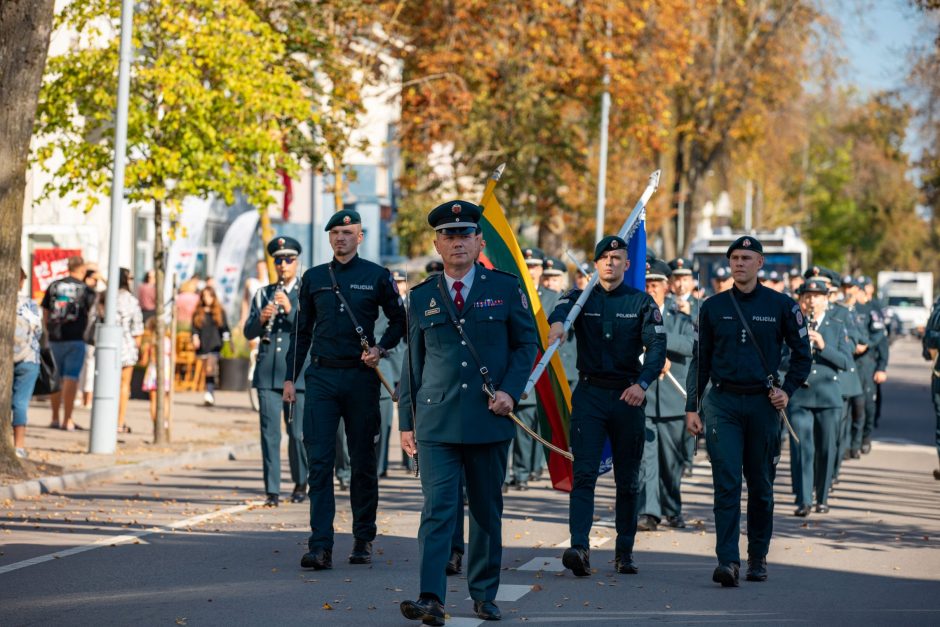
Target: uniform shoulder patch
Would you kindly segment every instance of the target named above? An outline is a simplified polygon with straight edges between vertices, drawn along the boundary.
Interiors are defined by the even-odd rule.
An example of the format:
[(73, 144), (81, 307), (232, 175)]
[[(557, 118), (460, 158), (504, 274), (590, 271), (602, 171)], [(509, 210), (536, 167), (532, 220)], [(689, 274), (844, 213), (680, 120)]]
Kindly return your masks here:
[(528, 300), (525, 293), (524, 292), (521, 287), (518, 289), (521, 300), (522, 305), (525, 310), (528, 310), (529, 305), (528, 304)]
[(657, 324), (661, 324), (663, 320), (661, 313), (658, 307), (654, 307), (652, 311), (652, 316), (654, 320)]

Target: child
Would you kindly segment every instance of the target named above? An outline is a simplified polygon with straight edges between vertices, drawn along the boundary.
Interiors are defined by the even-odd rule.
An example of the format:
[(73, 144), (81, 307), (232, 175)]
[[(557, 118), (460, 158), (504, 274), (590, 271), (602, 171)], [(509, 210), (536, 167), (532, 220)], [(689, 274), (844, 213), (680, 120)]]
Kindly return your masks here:
[[(151, 317), (146, 324), (146, 329), (149, 334), (150, 340), (144, 353), (143, 362), (147, 367), (142, 385), (142, 390), (149, 392), (150, 400), (150, 413), (152, 421), (156, 423), (157, 413), (156, 405), (157, 397), (157, 363), (155, 330), (156, 326), (156, 317)], [(172, 342), (169, 328), (166, 328), (163, 340), (164, 362), (164, 414), (165, 428), (169, 428), (170, 387), (172, 383), (172, 369), (171, 365), (172, 351)]]

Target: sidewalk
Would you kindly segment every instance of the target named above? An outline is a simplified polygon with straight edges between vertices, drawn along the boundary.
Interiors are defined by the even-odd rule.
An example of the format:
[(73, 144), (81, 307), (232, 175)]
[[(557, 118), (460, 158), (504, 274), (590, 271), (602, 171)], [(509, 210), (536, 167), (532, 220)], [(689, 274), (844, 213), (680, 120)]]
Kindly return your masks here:
[(69, 432), (50, 428), (51, 410), (49, 401), (34, 401), (30, 403), (26, 445), (29, 461), (36, 465), (32, 470), (33, 479), (28, 481), (0, 475), (0, 499), (19, 498), (83, 483), (134, 474), (156, 468), (256, 452), (259, 448), (258, 413), (251, 408), (247, 391), (237, 392), (218, 391), (214, 407), (203, 406), (203, 393), (187, 392), (175, 393), (171, 422), (171, 444), (157, 446), (153, 444), (153, 429), (149, 412), (149, 401), (130, 400), (126, 420), (133, 433), (118, 434), (116, 453), (108, 455), (88, 454), (91, 408), (76, 407), (72, 421), (86, 430)]

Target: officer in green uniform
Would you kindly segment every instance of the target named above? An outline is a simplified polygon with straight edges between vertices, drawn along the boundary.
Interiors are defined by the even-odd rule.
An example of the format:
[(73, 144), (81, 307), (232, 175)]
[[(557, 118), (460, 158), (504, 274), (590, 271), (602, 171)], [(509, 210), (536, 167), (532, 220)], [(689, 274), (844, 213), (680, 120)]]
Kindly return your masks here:
[(852, 282), (844, 282), (842, 289), (843, 293), (843, 303), (850, 315), (854, 333), (855, 347), (853, 357), (855, 372), (859, 382), (858, 387), (854, 389), (849, 401), (851, 416), (848, 435), (844, 446), (846, 459), (856, 459), (860, 458), (861, 435), (865, 420), (865, 404), (863, 379), (866, 375), (867, 367), (870, 357), (868, 353), (871, 340), (867, 314), (859, 309), (857, 297), (861, 290), (857, 280), (853, 278)]
[[(386, 477), (388, 469), (388, 451), (394, 405), (392, 396), (385, 387), (380, 386), (380, 408), (381, 416), (380, 439), (377, 445), (377, 466), (379, 477)], [(379, 361), (379, 370), (395, 391), (398, 387), (402, 362), (405, 351), (405, 342), (401, 342), (389, 351), (387, 357)], [(391, 271), (399, 293), (404, 297), (407, 292), (407, 280), (405, 274), (397, 269)], [(375, 328), (375, 335), (381, 337), (388, 325), (388, 320), (381, 312)]]
[(688, 435), (685, 430), (684, 417), (685, 399), (684, 390), (679, 388), (685, 383), (693, 351), (694, 327), (690, 316), (666, 306), (670, 268), (664, 261), (654, 258), (647, 261), (646, 290), (658, 307), (662, 316), (666, 333), (666, 371), (649, 386), (646, 396), (645, 415), (646, 440), (640, 473), (640, 481), (638, 531), (655, 531), (661, 521), (674, 528), (684, 528), (680, 488), (683, 462), (686, 456), (685, 439)]
[[(507, 473), (507, 482), (518, 490), (527, 490), (529, 480), (537, 480), (541, 474), (545, 459), (541, 446), (521, 427), (517, 425), (512, 447), (511, 473)], [(522, 251), (532, 281), (546, 317), (553, 311), (560, 294), (542, 285), (542, 279), (545, 269), (546, 256), (539, 248), (526, 248)], [(515, 414), (521, 421), (534, 430), (538, 431), (538, 408), (535, 394), (530, 394), (527, 398), (519, 401)]]
[(268, 242), (267, 251), (273, 257), (278, 281), (258, 290), (252, 300), (250, 312), (244, 326), (244, 336), (248, 341), (261, 337), (252, 384), (258, 391), (263, 471), (266, 496), (265, 506), (277, 507), (279, 503), (281, 467), (280, 456), (281, 430), (280, 424), (282, 412), (287, 426), (289, 467), (294, 485), (291, 502), (302, 503), (306, 497), (308, 466), (303, 441), (304, 387), (302, 380), (296, 387), (296, 402), (293, 407), (283, 402), (283, 383), (287, 377), (287, 362), (285, 358), (296, 319), (299, 289), (297, 273), (302, 250), (299, 241), (289, 237), (278, 237)]
[[(940, 458), (940, 296), (933, 305), (931, 314), (925, 327), (925, 332), (922, 341), (923, 356), (925, 360), (934, 361), (931, 379), (931, 391), (936, 420), (936, 446), (939, 460)], [(936, 480), (940, 480), (940, 469), (935, 469), (932, 474)]]
[[(618, 236), (607, 236), (596, 245), (594, 259), (598, 280), (574, 323), (578, 338), (578, 356), (579, 384), (573, 396), (570, 429), (574, 479), (569, 504), (570, 548), (563, 553), (563, 564), (577, 576), (590, 576), (589, 534), (593, 523), (595, 487), (605, 439), (610, 438), (616, 487), (615, 508), (616, 543), (615, 550), (615, 568), (618, 573), (633, 574), (639, 571), (632, 554), (636, 532), (640, 465), (642, 460), (645, 434), (644, 404), (648, 387), (659, 377), (666, 360), (666, 336), (660, 309), (649, 295), (624, 283), (624, 274), (629, 267), (626, 242)], [(582, 291), (576, 289), (564, 294), (550, 317), (549, 344), (563, 336), (563, 323)], [(639, 362), (645, 346), (645, 362)]]
[(460, 502), (459, 481), (464, 472), (470, 515), (468, 558), (468, 584), (476, 615), (485, 620), (498, 620), (501, 613), (494, 602), (499, 584), (502, 549), (501, 529), (502, 491), (510, 441), (515, 433), (515, 424), (506, 417), (520, 398), (536, 356), (539, 341), (526, 298), (515, 275), (485, 268), (475, 262), (483, 247), (479, 223), (481, 208), (473, 203), (459, 200), (438, 205), (428, 216), (429, 224), (436, 229), (435, 247), (444, 262), (444, 272), (432, 276), (411, 290), (408, 313), (408, 354), (401, 374), (402, 388), (399, 409), (402, 448), (411, 455), (418, 454), (424, 503), (418, 537), (421, 557), (419, 599), (403, 601), (400, 608), (405, 618), (443, 626), (447, 585), (445, 571)]
[(864, 392), (865, 408), (864, 424), (860, 430), (856, 430), (853, 434), (852, 450), (866, 454), (870, 452), (877, 407), (877, 386), (887, 380), (886, 371), (889, 353), (888, 337), (884, 317), (877, 303), (871, 300), (865, 288), (871, 284), (870, 278), (863, 276), (859, 278), (860, 289), (856, 293), (856, 308), (861, 315), (862, 323), (868, 330), (869, 340), (868, 349), (858, 358), (859, 372)]
[[(799, 306), (789, 297), (757, 284), (757, 273), (764, 263), (761, 241), (751, 236), (742, 236), (731, 244), (726, 254), (730, 261), (734, 283), (730, 290), (707, 299), (701, 307), (697, 329), (698, 337), (687, 381), (686, 427), (693, 434), (705, 433), (707, 448), (712, 465), (718, 565), (711, 579), (725, 587), (738, 586), (740, 564), (739, 547), (742, 470), (748, 486), (748, 581), (764, 581), (767, 576), (766, 562), (773, 526), (773, 482), (780, 453), (780, 421), (778, 410), (785, 409), (792, 394), (807, 378), (811, 365), (807, 330)], [(772, 379), (779, 370), (783, 340), (791, 350), (789, 369), (782, 386)], [(709, 380), (713, 386), (702, 398)]]
[[(353, 564), (371, 564), (372, 542), (376, 534), (376, 512), (378, 497), (375, 445), (380, 429), (379, 381), (375, 368), (404, 335), (404, 308), (389, 270), (357, 256), (362, 237), (361, 221), (358, 212), (345, 210), (333, 215), (326, 227), (335, 258), (304, 273), (299, 300), (299, 318), (287, 356), (287, 364), (302, 364), (309, 351), (311, 364), (304, 374), (307, 394), (304, 418), (304, 440), (310, 467), (309, 485), (311, 534), (300, 566), (319, 570), (332, 568), (333, 530), (335, 503), (332, 480), (337, 428), (341, 415), (345, 424), (351, 464), (350, 498), (353, 515), (354, 546), (348, 561)], [(289, 403), (294, 397), (294, 383), (301, 374), (301, 367), (294, 367), (284, 384), (284, 397)], [(373, 332), (380, 307), (388, 319), (388, 327), (377, 344)]]
[(676, 258), (669, 262), (669, 267), (671, 272), (670, 281), (671, 296), (674, 300), (679, 311), (688, 315), (695, 321), (698, 316), (698, 312), (701, 302), (693, 294), (695, 287), (695, 279), (693, 275), (693, 261), (683, 258)]
[(816, 513), (829, 512), (828, 499), (837, 448), (837, 439), (844, 407), (840, 378), (852, 362), (850, 341), (844, 323), (834, 317), (829, 302), (829, 282), (811, 278), (801, 286), (799, 303), (804, 317), (808, 323), (808, 337), (811, 346), (812, 366), (806, 382), (792, 394), (788, 408), (791, 424), (799, 439), (799, 444), (790, 435), (791, 467), (791, 480), (795, 489), (797, 508), (793, 515), (804, 517), (809, 515), (815, 497)]
[[(578, 380), (577, 359), (577, 336), (573, 326), (569, 331), (568, 336), (560, 345), (557, 351), (561, 361), (568, 383), (570, 391), (573, 393), (577, 385)], [(582, 289), (586, 286), (590, 276), (587, 262), (583, 263), (581, 268), (575, 274), (575, 279), (574, 284)], [(546, 311), (547, 315), (551, 315), (551, 311)]]
[[(862, 341), (862, 336), (857, 324), (854, 309), (854, 299), (837, 300), (839, 293), (834, 282), (830, 289), (830, 313), (834, 320), (838, 320), (844, 324), (849, 340), (849, 354), (851, 358), (847, 369), (839, 377), (840, 388), (843, 399), (843, 410), (837, 437), (837, 451), (834, 459), (833, 484), (837, 483), (843, 459), (847, 456), (851, 440), (851, 426), (854, 420), (863, 420), (864, 405), (863, 392), (854, 357)], [(839, 279), (838, 285), (845, 291), (855, 282), (850, 275)]]

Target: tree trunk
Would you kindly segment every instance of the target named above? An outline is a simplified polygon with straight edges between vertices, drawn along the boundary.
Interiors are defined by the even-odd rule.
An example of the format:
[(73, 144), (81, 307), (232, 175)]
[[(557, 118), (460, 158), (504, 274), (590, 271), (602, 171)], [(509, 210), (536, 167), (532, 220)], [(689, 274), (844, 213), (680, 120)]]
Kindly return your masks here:
[[(53, 24), (54, 0), (3, 0), (0, 4), (0, 294), (11, 295), (18, 292), (24, 197), (30, 140)], [(13, 449), (11, 411), (13, 376), (13, 341), (16, 319), (16, 299), (6, 297), (4, 306), (0, 307), (0, 470), (19, 474), (23, 471)]]
[[(169, 443), (168, 421), (164, 417), (165, 407), (165, 366), (164, 339), (166, 332), (164, 286), (165, 276), (165, 255), (162, 226), (162, 202), (154, 200), (154, 224), (155, 228), (154, 249), (155, 298), (156, 302), (155, 319), (154, 345), (156, 368), (156, 418), (154, 424), (154, 443), (159, 444)], [(170, 339), (175, 342), (175, 337)]]

